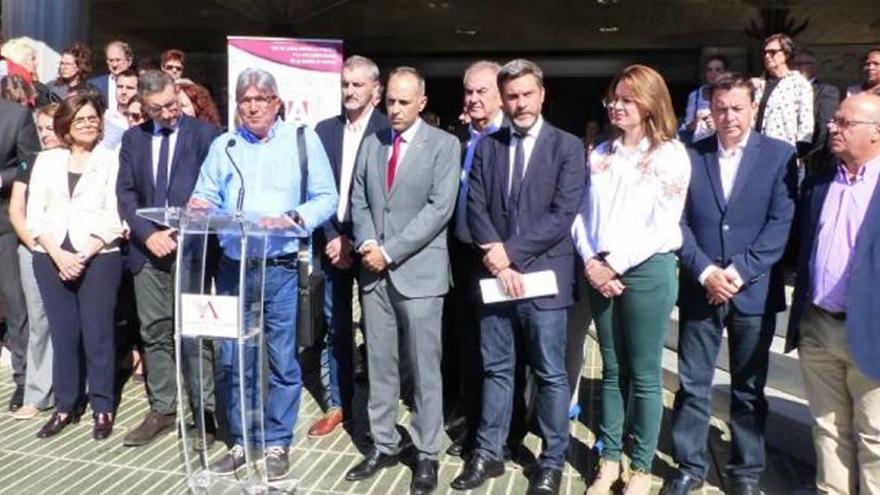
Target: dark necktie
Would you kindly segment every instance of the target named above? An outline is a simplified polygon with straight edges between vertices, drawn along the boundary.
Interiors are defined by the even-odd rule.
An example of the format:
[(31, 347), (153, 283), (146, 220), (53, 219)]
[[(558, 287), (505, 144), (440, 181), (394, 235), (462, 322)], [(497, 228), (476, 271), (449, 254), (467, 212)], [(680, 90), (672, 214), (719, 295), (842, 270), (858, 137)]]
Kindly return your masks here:
[(162, 137), (159, 152), (157, 171), (155, 181), (154, 197), (153, 206), (159, 207), (163, 207), (167, 205), (168, 176), (169, 162), (170, 136), (172, 129), (162, 128), (159, 131)]
[(394, 134), (392, 152), (388, 163), (386, 181), (387, 188), (390, 191), (393, 185), (396, 173), (400, 152), (400, 145), (402, 140), (402, 136), (399, 132)]
[(514, 160), (508, 202), (507, 229), (507, 237), (509, 238), (518, 234), (518, 214), (520, 194), (522, 189), (523, 178), (525, 166), (524, 147), (524, 142), (525, 134), (516, 132), (512, 135), (517, 141), (515, 149)]

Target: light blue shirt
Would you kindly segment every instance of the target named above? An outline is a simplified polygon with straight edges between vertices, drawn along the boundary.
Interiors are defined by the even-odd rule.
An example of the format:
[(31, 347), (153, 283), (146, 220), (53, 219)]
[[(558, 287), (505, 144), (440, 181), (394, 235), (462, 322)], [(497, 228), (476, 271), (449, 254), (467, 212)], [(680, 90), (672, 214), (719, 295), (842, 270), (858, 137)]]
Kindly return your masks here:
[[(249, 213), (277, 216), (295, 209), (310, 232), (326, 221), (336, 212), (338, 196), (332, 171), (325, 151), (316, 133), (306, 126), (305, 137), (308, 159), (308, 184), (305, 204), (300, 204), (301, 176), (295, 126), (278, 120), (270, 130), (266, 141), (258, 141), (246, 132), (225, 132), (214, 141), (203, 164), (192, 196), (206, 200), (222, 210), (234, 212), (241, 184), (239, 178), (225, 151), (229, 140), (234, 139), (237, 143), (228, 150), (241, 172), (246, 186), (242, 210)], [(297, 252), (298, 240), (292, 238), (274, 237), (269, 240), (266, 256), (270, 258)], [(236, 236), (220, 236), (220, 243), (226, 256), (240, 260), (240, 238)]]

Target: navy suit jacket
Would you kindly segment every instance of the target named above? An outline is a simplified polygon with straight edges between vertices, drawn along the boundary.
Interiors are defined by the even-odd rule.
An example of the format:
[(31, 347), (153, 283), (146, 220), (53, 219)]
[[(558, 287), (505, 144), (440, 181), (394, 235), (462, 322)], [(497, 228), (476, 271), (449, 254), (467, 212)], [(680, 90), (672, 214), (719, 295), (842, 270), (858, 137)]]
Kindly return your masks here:
[[(862, 224), (858, 233), (851, 262), (845, 322), (850, 349), (856, 364), (862, 373), (874, 380), (880, 380), (880, 299), (880, 293), (875, 286), (880, 278), (880, 184), (873, 192)], [(835, 176), (837, 170), (825, 170), (808, 178), (803, 184), (798, 216), (801, 248), (799, 252), (797, 276), (786, 341), (786, 352), (797, 348), (801, 320), (806, 310), (812, 302), (812, 259), (816, 244), (818, 223), (829, 187)]]
[[(315, 129), (323, 145), (329, 159), (337, 187), (337, 192), (341, 191), (340, 186), (340, 181), (343, 153), (343, 141), (346, 122), (345, 113), (324, 120), (318, 123)], [(330, 218), (320, 229), (315, 230), (316, 240), (320, 243), (325, 243), (341, 235), (352, 236), (352, 227), (351, 222), (339, 222), (335, 213)], [(363, 138), (379, 132), (386, 131), (389, 127), (387, 116), (375, 107), (366, 126)], [(350, 198), (353, 187), (349, 188), (348, 208), (351, 208)], [(352, 182), (355, 176), (352, 172)]]
[(105, 108), (109, 101), (109, 74), (104, 74), (102, 75), (96, 76), (89, 79), (88, 83), (95, 87), (102, 96)]
[[(587, 178), (584, 147), (580, 139), (551, 125), (545, 120), (532, 150), (523, 180), (518, 213), (519, 235), (507, 236), (507, 218), (511, 131), (506, 127), (482, 139), (476, 149), (469, 179), (468, 204), (468, 225), (475, 244), (502, 242), (514, 269), (522, 273), (553, 270), (556, 277), (559, 291), (557, 295), (533, 299), (534, 305), (545, 310), (564, 308), (572, 304), (574, 290), (574, 248), (571, 239), (571, 227), (578, 210)], [(483, 277), (491, 276), (483, 266)]]
[[(136, 127), (129, 129), (123, 134), (119, 157), (119, 170), (117, 182), (117, 193), (120, 215), (128, 224), (131, 230), (130, 242), (131, 246), (129, 265), (133, 272), (138, 272), (147, 259), (157, 261), (144, 245), (146, 239), (161, 227), (136, 215), (137, 208), (165, 206), (154, 203), (154, 181), (152, 147), (153, 121), (148, 121)], [(171, 160), (167, 199), (169, 206), (185, 206), (194, 188), (203, 161), (211, 144), (221, 131), (217, 128), (203, 121), (181, 115), (173, 156)]]
[(794, 213), (797, 190), (795, 148), (784, 142), (752, 131), (747, 141), (728, 201), (725, 200), (721, 184), (717, 139), (714, 135), (695, 143), (688, 151), (692, 165), (691, 179), (681, 223), (683, 242), (680, 254), (681, 259), (679, 305), (683, 318), (708, 318), (714, 310), (706, 300), (706, 292), (697, 280), (703, 270), (713, 264), (725, 267), (732, 263), (745, 284), (732, 300), (732, 304), (744, 315), (762, 315), (785, 310), (785, 303), (782, 273), (777, 266), (785, 250)]
[(36, 155), (40, 150), (40, 145), (31, 111), (26, 107), (0, 98), (0, 234), (13, 232), (8, 213), (8, 203), (13, 183), (19, 166), (23, 161), (28, 168), (33, 165)]

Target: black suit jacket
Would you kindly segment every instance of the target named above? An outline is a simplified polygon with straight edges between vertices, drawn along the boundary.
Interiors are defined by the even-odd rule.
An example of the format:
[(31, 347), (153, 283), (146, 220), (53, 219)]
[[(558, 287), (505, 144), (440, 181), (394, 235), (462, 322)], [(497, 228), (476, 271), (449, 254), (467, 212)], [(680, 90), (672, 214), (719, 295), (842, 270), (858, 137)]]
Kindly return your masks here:
[[(154, 182), (152, 149), (153, 121), (149, 121), (130, 129), (123, 134), (119, 159), (119, 171), (117, 183), (117, 193), (120, 215), (128, 224), (131, 230), (130, 268), (137, 273), (146, 260), (157, 261), (149, 252), (144, 243), (149, 236), (160, 228), (156, 225), (138, 216), (135, 211), (140, 208), (165, 206), (154, 203)], [(203, 121), (182, 115), (179, 123), (178, 134), (171, 161), (167, 200), (169, 206), (184, 206), (192, 193), (203, 161), (207, 155), (210, 145), (220, 132), (218, 128)]]
[(476, 149), (469, 180), (468, 203), (468, 225), (475, 244), (502, 242), (514, 268), (521, 273), (554, 270), (559, 291), (556, 296), (533, 299), (534, 304), (540, 309), (559, 309), (572, 305), (574, 289), (574, 249), (571, 237), (571, 227), (578, 210), (587, 178), (584, 147), (580, 139), (544, 121), (526, 168), (519, 203), (519, 234), (510, 236), (506, 232), (511, 133), (509, 127), (483, 138)]
[[(330, 162), (337, 188), (337, 192), (341, 191), (340, 184), (343, 150), (343, 141), (346, 122), (345, 113), (324, 120), (318, 123), (315, 130), (321, 140)], [(352, 236), (352, 227), (351, 222), (339, 222), (335, 212), (321, 229), (316, 229), (315, 233), (316, 241), (322, 245), (331, 240), (341, 235)], [(378, 132), (388, 131), (389, 125), (385, 114), (374, 108), (366, 127), (362, 140), (367, 137)], [(348, 207), (350, 211), (351, 205), (350, 199), (352, 188), (349, 188)], [(352, 172), (352, 182), (354, 177)]]
[(0, 156), (2, 160), (0, 167), (0, 219), (0, 234), (10, 233), (12, 229), (8, 214), (8, 202), (13, 182), (17, 172), (18, 165), (22, 162), (26, 162), (29, 166), (33, 165), (36, 155), (40, 150), (39, 140), (30, 110), (26, 107), (0, 98)]
[(696, 142), (688, 151), (692, 168), (687, 198), (681, 221), (682, 235), (679, 305), (683, 318), (708, 318), (713, 312), (706, 299), (706, 292), (697, 280), (702, 271), (713, 264), (725, 267), (732, 263), (745, 283), (731, 302), (740, 312), (750, 315), (761, 315), (785, 310), (782, 273), (777, 266), (784, 252), (794, 214), (794, 205), (797, 187), (795, 149), (787, 143), (752, 132), (748, 138), (729, 199), (725, 201), (721, 182), (717, 139), (714, 135)]
[(813, 89), (815, 125), (811, 151), (806, 155), (810, 168), (814, 171), (819, 168), (825, 169), (829, 167), (834, 168), (834, 158), (826, 148), (828, 132), (827, 123), (833, 116), (840, 101), (840, 93), (837, 87), (814, 80), (812, 84)]

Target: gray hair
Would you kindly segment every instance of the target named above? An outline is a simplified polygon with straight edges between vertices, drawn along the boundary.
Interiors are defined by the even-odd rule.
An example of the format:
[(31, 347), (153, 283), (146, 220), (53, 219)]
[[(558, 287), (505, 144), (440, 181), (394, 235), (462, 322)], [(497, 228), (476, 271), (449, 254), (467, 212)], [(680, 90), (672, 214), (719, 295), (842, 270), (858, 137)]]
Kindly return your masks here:
[(266, 93), (277, 96), (278, 92), (277, 84), (273, 75), (265, 70), (253, 68), (247, 68), (240, 73), (237, 79), (235, 93), (236, 101), (240, 101), (243, 97), (248, 88), (253, 87), (262, 93)]
[(399, 75), (408, 74), (415, 77), (418, 80), (420, 96), (424, 96), (426, 93), (426, 89), (425, 80), (421, 73), (416, 69), (412, 67), (408, 66), (401, 66), (394, 69), (390, 72), (388, 76), (388, 80), (390, 81), (392, 77)]
[(375, 62), (368, 58), (360, 55), (352, 55), (345, 60), (343, 66), (346, 69), (353, 70), (359, 68), (365, 69), (371, 80), (378, 81), (380, 74), (379, 69)]
[(527, 75), (531, 75), (535, 77), (539, 86), (543, 88), (543, 70), (535, 63), (526, 59), (515, 59), (506, 63), (498, 72), (497, 81), (499, 87), (503, 85), (507, 81), (519, 78)]
[(501, 65), (496, 62), (487, 60), (479, 60), (469, 65), (466, 69), (464, 73), (463, 80), (466, 83), (471, 74), (475, 72), (486, 70), (492, 71), (497, 77), (497, 75), (501, 69)]
[(119, 40), (114, 40), (105, 45), (105, 52), (111, 48), (115, 46), (122, 50), (127, 60), (132, 60), (134, 56), (133, 50), (129, 44), (123, 41)]
[(143, 72), (138, 78), (138, 86), (137, 95), (143, 100), (146, 96), (162, 92), (168, 87), (175, 87), (175, 83), (172, 77), (166, 73), (158, 70), (148, 70)]

